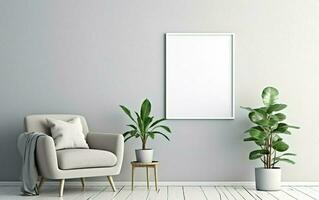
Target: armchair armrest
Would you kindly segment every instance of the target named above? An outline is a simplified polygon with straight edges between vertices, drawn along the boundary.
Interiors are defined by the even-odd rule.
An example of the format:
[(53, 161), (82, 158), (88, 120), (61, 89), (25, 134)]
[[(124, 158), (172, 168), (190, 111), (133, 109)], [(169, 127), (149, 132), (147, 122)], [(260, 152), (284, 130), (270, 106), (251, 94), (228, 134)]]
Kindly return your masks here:
[(117, 165), (120, 169), (122, 164), (124, 151), (124, 137), (120, 134), (105, 133), (97, 132), (89, 132), (87, 136), (87, 141), (89, 145), (89, 147), (93, 149), (97, 149), (109, 151), (115, 154), (117, 158), (118, 161), (116, 165)]
[(43, 136), (39, 138), (37, 142), (36, 155), (38, 170), (40, 173), (40, 175), (46, 178), (52, 179), (56, 179), (59, 175), (58, 176), (59, 171), (57, 157), (54, 141), (52, 137), (48, 136)]

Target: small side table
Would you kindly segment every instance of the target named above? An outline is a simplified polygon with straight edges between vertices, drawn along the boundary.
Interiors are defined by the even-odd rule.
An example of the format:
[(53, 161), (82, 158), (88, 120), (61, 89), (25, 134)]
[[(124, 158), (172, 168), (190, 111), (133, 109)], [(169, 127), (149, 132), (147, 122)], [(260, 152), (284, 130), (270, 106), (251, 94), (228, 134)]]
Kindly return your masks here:
[(154, 161), (151, 163), (143, 163), (135, 161), (133, 161), (131, 162), (132, 170), (132, 180), (131, 189), (133, 192), (134, 184), (134, 169), (140, 167), (145, 167), (146, 169), (147, 182), (147, 186), (148, 190), (150, 189), (149, 184), (149, 173), (148, 169), (151, 168), (155, 169), (154, 170), (154, 178), (155, 186), (155, 190), (158, 191), (157, 178), (157, 170), (159, 163), (158, 161)]

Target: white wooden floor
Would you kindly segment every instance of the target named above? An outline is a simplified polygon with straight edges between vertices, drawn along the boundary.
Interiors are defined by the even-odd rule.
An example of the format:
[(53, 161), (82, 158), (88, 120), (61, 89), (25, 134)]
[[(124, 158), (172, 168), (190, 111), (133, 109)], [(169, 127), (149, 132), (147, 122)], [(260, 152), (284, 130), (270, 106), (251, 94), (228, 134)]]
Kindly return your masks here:
[(80, 187), (70, 186), (65, 188), (64, 197), (62, 198), (57, 197), (58, 193), (58, 188), (54, 186), (43, 187), (40, 195), (31, 197), (19, 195), (19, 187), (13, 186), (0, 186), (0, 200), (20, 200), (24, 199), (29, 200), (29, 199), (40, 200), (87, 200), (87, 199), (94, 200), (297, 200), (310, 200), (319, 199), (319, 187), (311, 186), (289, 186), (283, 187), (281, 191), (273, 192), (268, 192), (256, 191), (253, 186), (163, 186), (159, 187), (159, 192), (155, 192), (153, 187), (149, 192), (145, 187), (136, 186), (133, 192), (131, 190), (129, 186), (119, 186), (117, 192), (112, 192), (110, 187), (98, 187), (87, 186), (83, 192)]

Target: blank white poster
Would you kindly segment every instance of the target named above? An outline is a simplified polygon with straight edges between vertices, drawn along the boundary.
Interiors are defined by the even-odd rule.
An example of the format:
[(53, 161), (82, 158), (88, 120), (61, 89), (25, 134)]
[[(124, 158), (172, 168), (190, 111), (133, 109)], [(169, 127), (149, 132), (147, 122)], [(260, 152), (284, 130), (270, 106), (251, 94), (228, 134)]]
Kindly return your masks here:
[(192, 34), (194, 33), (166, 33), (166, 119), (234, 119), (233, 65), (233, 34), (229, 33), (224, 34), (218, 33)]

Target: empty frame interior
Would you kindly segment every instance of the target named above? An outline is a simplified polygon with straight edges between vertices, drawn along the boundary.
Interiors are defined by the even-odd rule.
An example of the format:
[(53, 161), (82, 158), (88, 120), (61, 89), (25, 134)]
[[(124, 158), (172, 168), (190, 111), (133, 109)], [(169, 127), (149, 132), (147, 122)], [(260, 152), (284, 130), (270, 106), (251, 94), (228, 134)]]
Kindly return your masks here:
[(166, 119), (234, 119), (233, 76), (233, 34), (228, 33), (224, 34), (218, 33), (195, 34), (191, 33), (166, 33)]

